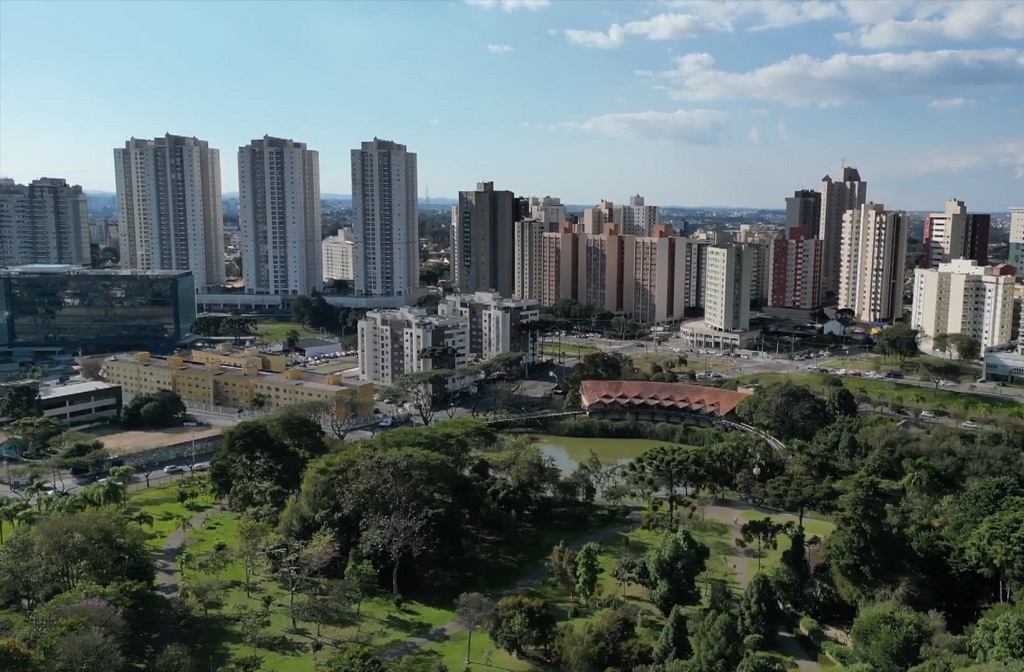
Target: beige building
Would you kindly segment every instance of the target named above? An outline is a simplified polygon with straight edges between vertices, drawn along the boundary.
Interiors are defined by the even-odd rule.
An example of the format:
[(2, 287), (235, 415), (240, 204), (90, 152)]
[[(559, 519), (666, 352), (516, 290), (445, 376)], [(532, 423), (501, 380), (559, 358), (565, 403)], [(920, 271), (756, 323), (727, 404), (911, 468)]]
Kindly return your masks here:
[[(86, 195), (80, 186), (68, 184), (65, 179), (41, 178), (28, 185), (17, 184), (11, 179), (0, 178), (0, 266), (13, 266), (31, 264), (57, 264), (88, 265), (91, 261), (89, 220)], [(106, 245), (106, 235), (94, 241), (101, 246)]]
[(253, 347), (240, 348), (227, 343), (221, 343), (214, 348), (208, 349), (192, 349), (189, 359), (200, 364), (219, 363), (225, 366), (244, 369), (256, 366), (259, 370), (277, 373), (284, 373), (287, 369), (287, 357), (282, 354), (268, 353)]
[(710, 246), (707, 251), (707, 264), (704, 307), (705, 311), (704, 326), (716, 331), (743, 332), (748, 331), (750, 316), (750, 285), (751, 267), (749, 251), (740, 244), (722, 244)]
[(1010, 221), (1009, 254), (1009, 263), (1017, 269), (1018, 276), (1024, 276), (1024, 207), (1014, 207), (1010, 209), (1011, 217)]
[(1010, 343), (1013, 326), (1015, 268), (1007, 263), (996, 266), (978, 266), (974, 260), (958, 259), (941, 265), (936, 269), (915, 269), (911, 325), (920, 332), (922, 348), (932, 349), (935, 336), (939, 334), (967, 334), (978, 339), (984, 349)]
[(827, 174), (822, 180), (821, 189), (821, 214), (819, 220), (820, 232), (819, 237), (823, 240), (822, 291), (835, 293), (839, 291), (839, 283), (841, 272), (843, 243), (845, 232), (845, 214), (851, 210), (857, 210), (867, 202), (867, 183), (862, 180), (856, 168), (843, 166), (841, 180), (835, 181)]
[(539, 321), (541, 303), (536, 300), (520, 300), (503, 298), (495, 292), (480, 292), (473, 294), (449, 295), (439, 306), (439, 316), (461, 318), (469, 325), (468, 353), (470, 360), (488, 360), (500, 354), (511, 352), (525, 353), (524, 362), (530, 365), (539, 359), (537, 331), (531, 327)]
[(604, 232), (608, 224), (622, 224), (616, 218), (616, 209), (613, 202), (602, 200), (598, 205), (585, 210), (582, 222), (582, 232), (590, 234), (600, 234)]
[(343, 228), (334, 236), (328, 236), (322, 240), (321, 245), (323, 264), (323, 277), (325, 281), (333, 279), (350, 281), (354, 280), (354, 236), (351, 228)]
[(973, 259), (983, 266), (987, 264), (990, 221), (990, 215), (984, 214), (968, 213), (965, 202), (956, 200), (951, 200), (947, 202), (943, 213), (932, 213), (927, 216), (924, 225), (923, 245), (924, 267), (935, 268), (943, 263), (958, 259)]
[(530, 212), (530, 218), (534, 220), (538, 220), (550, 226), (556, 226), (566, 219), (566, 210), (559, 198), (548, 196), (541, 197), (531, 197), (529, 202)]
[[(254, 408), (254, 401), (262, 400), (265, 410), (275, 410), (302, 402), (324, 402), (332, 404), (340, 417), (346, 417), (354, 402), (361, 416), (370, 416), (373, 408), (373, 385), (343, 382), (341, 375), (318, 376), (296, 369), (275, 373), (260, 371), (259, 357), (195, 351), (187, 358), (182, 356), (158, 357), (146, 352), (111, 357), (104, 362), (102, 374), (106, 381), (120, 385), (127, 395), (152, 394), (162, 389), (172, 390), (188, 401), (240, 409)], [(195, 361), (197, 354), (204, 361)]]
[(543, 285), (543, 239), (549, 225), (543, 220), (539, 219), (517, 220), (514, 230), (514, 287), (512, 297), (519, 299), (542, 299)]
[(839, 278), (838, 307), (852, 309), (856, 320), (869, 323), (895, 320), (902, 316), (904, 278), (908, 232), (905, 212), (887, 211), (882, 204), (868, 203), (855, 210), (849, 210), (844, 216)]
[(507, 297), (512, 295), (515, 286), (514, 257), (508, 253), (514, 245), (515, 223), (517, 219), (517, 200), (512, 191), (495, 190), (492, 182), (480, 182), (475, 191), (460, 191), (458, 204), (452, 208), (451, 232), (452, 260), (452, 282), (457, 291), (470, 294), (479, 291), (495, 291)]
[[(403, 307), (395, 310), (370, 311), (358, 324), (358, 355), (360, 380), (381, 385), (390, 385), (407, 373), (441, 369), (463, 370), (470, 361), (469, 323), (458, 317), (428, 315), (424, 309)], [(444, 357), (432, 357), (431, 348), (450, 348), (450, 353)]]
[(779, 230), (763, 227), (756, 227), (749, 225), (741, 225), (735, 237), (736, 242), (742, 243), (747, 249), (750, 256), (751, 274), (751, 300), (758, 305), (768, 305), (771, 266), (770, 257), (772, 242), (783, 237)]
[(572, 299), (579, 300), (578, 278), (579, 272), (579, 242), (584, 234), (573, 233), (573, 226), (571, 222), (562, 222), (558, 232), (544, 234), (541, 242), (542, 260), (542, 283), (541, 300), (544, 305), (549, 306), (561, 299)]

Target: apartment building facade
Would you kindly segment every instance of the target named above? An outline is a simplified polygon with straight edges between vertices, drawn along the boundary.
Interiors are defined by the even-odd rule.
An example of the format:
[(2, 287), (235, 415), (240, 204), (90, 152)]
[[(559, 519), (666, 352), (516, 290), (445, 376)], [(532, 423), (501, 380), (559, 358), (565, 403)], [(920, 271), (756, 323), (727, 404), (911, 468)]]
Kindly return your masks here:
[[(12, 179), (0, 178), (0, 266), (14, 266), (28, 264), (60, 264), (87, 265), (91, 262), (89, 220), (86, 196), (80, 186), (68, 184), (66, 180), (57, 178), (40, 178), (27, 185), (16, 184)], [(96, 243), (106, 245), (105, 236)]]
[(856, 168), (843, 166), (841, 180), (835, 181), (827, 174), (821, 181), (821, 208), (819, 237), (823, 240), (824, 253), (823, 270), (823, 291), (827, 293), (836, 293), (839, 289), (846, 221), (845, 216), (848, 211), (860, 209), (867, 201), (867, 182), (862, 180)]
[(767, 305), (773, 307), (811, 310), (822, 305), (822, 285), (823, 241), (813, 237), (807, 228), (790, 228), (786, 239), (772, 240), (769, 250), (769, 265), (770, 269)]
[(536, 220), (543, 222), (550, 227), (555, 227), (566, 219), (566, 210), (559, 198), (548, 196), (542, 197), (531, 197), (529, 200), (529, 219)]
[[(405, 374), (416, 372), (443, 369), (459, 370), (465, 368), (470, 360), (469, 324), (461, 318), (427, 314), (423, 309), (402, 307), (394, 310), (369, 311), (358, 325), (358, 360), (360, 380), (380, 385), (391, 385)], [(432, 357), (440, 348), (451, 349), (445, 357)]]
[(452, 281), (457, 290), (464, 293), (474, 293), (480, 291), (495, 291), (505, 297), (511, 296), (515, 288), (515, 258), (507, 253), (514, 246), (517, 199), (511, 191), (495, 190), (492, 182), (480, 182), (475, 191), (460, 191), (458, 204), (452, 208), (451, 233), (452, 259)]
[(795, 228), (804, 229), (810, 232), (810, 237), (815, 238), (820, 235), (822, 210), (822, 193), (817, 191), (804, 189), (793, 192), (794, 196), (785, 199), (787, 216), (787, 227), (791, 229)]
[[(167, 134), (153, 139), (129, 139), (123, 148), (114, 149), (118, 215), (118, 234), (121, 268), (144, 270), (192, 270), (199, 293), (216, 292), (226, 282), (219, 150), (209, 147), (209, 143), (196, 138)], [(244, 268), (250, 268), (246, 258)]]
[(749, 330), (750, 310), (750, 285), (751, 267), (749, 253), (741, 244), (718, 244), (708, 247), (707, 254), (706, 285), (704, 304), (705, 314), (704, 323), (707, 328), (717, 331), (732, 332), (741, 332)]
[(924, 267), (933, 268), (956, 259), (972, 259), (982, 266), (987, 265), (990, 222), (990, 215), (986, 214), (969, 213), (963, 201), (951, 200), (946, 203), (944, 213), (931, 213), (925, 218), (923, 247), (924, 255)]
[(1010, 343), (1013, 328), (1015, 269), (1012, 265), (982, 266), (972, 259), (957, 259), (933, 269), (915, 269), (911, 325), (919, 331), (922, 348), (933, 349), (935, 337), (940, 334), (967, 334), (978, 339), (983, 348), (990, 348)]
[(242, 273), (246, 293), (293, 296), (307, 295), (323, 287), (322, 250), (320, 246), (322, 215), (320, 193), (318, 152), (308, 149), (306, 143), (266, 136), (238, 149), (239, 193), (239, 223), (242, 236)]
[(541, 219), (524, 219), (516, 222), (514, 229), (514, 285), (512, 298), (541, 300), (543, 293), (543, 243), (549, 224)]
[(1017, 269), (1018, 278), (1024, 276), (1024, 207), (1015, 207), (1010, 209), (1009, 263)]
[(908, 231), (907, 215), (899, 211), (887, 211), (882, 204), (868, 203), (855, 210), (848, 210), (844, 217), (839, 278), (838, 307), (852, 309), (856, 320), (868, 323), (891, 321), (902, 317), (904, 277)]
[(502, 298), (497, 292), (479, 292), (472, 294), (449, 295), (439, 306), (439, 316), (459, 318), (468, 324), (469, 332), (468, 353), (470, 360), (488, 360), (502, 353), (513, 352), (524, 352), (524, 362), (529, 365), (539, 361), (538, 333), (535, 327), (540, 317), (540, 302), (536, 300), (519, 300)]
[(354, 277), (354, 236), (351, 228), (342, 228), (336, 235), (325, 237), (321, 243), (323, 276), (324, 280), (339, 280), (352, 281)]

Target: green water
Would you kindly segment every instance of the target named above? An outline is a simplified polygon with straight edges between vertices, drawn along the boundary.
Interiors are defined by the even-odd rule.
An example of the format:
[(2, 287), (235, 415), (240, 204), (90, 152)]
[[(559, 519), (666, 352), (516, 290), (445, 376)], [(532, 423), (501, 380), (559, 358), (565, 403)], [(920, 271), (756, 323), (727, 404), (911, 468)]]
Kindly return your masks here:
[(597, 454), (602, 463), (607, 464), (628, 462), (651, 448), (664, 444), (665, 442), (641, 439), (583, 438), (543, 435), (533, 436), (543, 454), (552, 458), (557, 466), (565, 473), (570, 473), (576, 469), (579, 463), (588, 459), (591, 451)]

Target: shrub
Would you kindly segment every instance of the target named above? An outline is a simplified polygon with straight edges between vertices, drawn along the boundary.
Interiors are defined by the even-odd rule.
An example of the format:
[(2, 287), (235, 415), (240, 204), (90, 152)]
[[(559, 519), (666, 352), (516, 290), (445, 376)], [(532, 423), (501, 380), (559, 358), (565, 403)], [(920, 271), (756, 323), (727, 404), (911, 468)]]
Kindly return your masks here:
[(827, 641), (822, 644), (822, 651), (830, 658), (839, 665), (848, 666), (855, 664), (857, 662), (857, 658), (853, 650), (841, 644), (831, 641)]
[(811, 617), (805, 616), (800, 619), (799, 624), (800, 630), (811, 639), (815, 641), (820, 641), (823, 637), (823, 630), (819, 623)]

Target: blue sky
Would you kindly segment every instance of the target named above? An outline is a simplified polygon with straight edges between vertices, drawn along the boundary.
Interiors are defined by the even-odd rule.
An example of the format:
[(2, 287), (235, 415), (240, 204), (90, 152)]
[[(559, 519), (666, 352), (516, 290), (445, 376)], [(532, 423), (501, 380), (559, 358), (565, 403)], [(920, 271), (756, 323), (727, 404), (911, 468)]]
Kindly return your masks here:
[(44, 175), (65, 178), (95, 191), (114, 188), (112, 149), (132, 136), (195, 135), (221, 150), (223, 191), (237, 189), (236, 148), (264, 134), (289, 137), (320, 151), (322, 192), (350, 192), (349, 150), (374, 136), (403, 142), (419, 155), (419, 191), (447, 197), (484, 179), (523, 194), (560, 196), (566, 202), (622, 201), (637, 191), (654, 204), (783, 207), (785, 196), (840, 171), (842, 159), (859, 168), (871, 199), (897, 209), (941, 209), (946, 198), (962, 198), (973, 212), (1024, 205), (1024, 2), (822, 1), (808, 2), (515, 0), (331, 2), (58, 2), (6, 0), (0, 3), (0, 174), (24, 182)]

